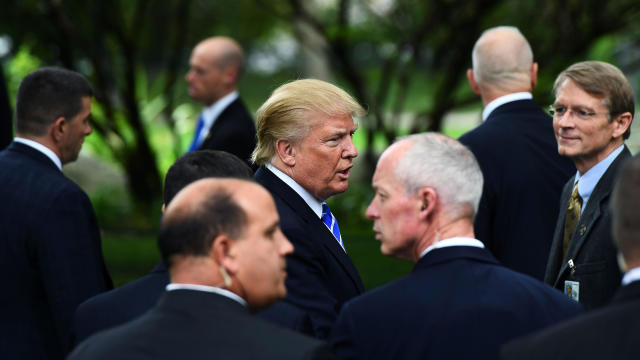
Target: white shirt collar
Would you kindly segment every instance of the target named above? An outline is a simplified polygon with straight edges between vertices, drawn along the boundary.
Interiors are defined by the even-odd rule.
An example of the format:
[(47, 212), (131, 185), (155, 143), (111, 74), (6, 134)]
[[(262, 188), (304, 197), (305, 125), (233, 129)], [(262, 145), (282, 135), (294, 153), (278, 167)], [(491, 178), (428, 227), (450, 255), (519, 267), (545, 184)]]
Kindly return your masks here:
[(52, 150), (38, 142), (23, 138), (19, 137), (15, 137), (14, 140), (15, 141), (31, 147), (39, 151), (45, 155), (52, 160), (59, 170), (62, 170), (62, 165), (61, 161), (58, 157)]
[(622, 285), (627, 285), (631, 283), (631, 282), (638, 281), (640, 280), (640, 267), (637, 267), (632, 269), (625, 273), (622, 279)]
[(485, 121), (491, 113), (498, 107), (509, 102), (521, 100), (532, 99), (532, 94), (529, 92), (516, 92), (518, 93), (513, 93), (502, 96), (495, 99), (486, 105), (482, 113), (482, 120)]
[(578, 191), (583, 201), (581, 210), (581, 214), (586, 207), (588, 200), (600, 179), (604, 174), (608, 168), (622, 151), (625, 145), (621, 145), (613, 151), (604, 159), (590, 169), (585, 174), (581, 175), (578, 170), (574, 180), (574, 184), (579, 181), (578, 186)]
[(216, 287), (213, 287), (204, 285), (194, 284), (175, 283), (171, 283), (166, 286), (166, 291), (170, 291), (182, 289), (200, 291), (219, 294), (235, 301), (246, 307), (247, 307), (247, 302), (242, 298), (236, 294), (228, 290)]
[(305, 189), (294, 180), (286, 174), (271, 164), (266, 164), (265, 167), (294, 190), (297, 194), (301, 196), (305, 202), (318, 217), (318, 218), (322, 218), (322, 202), (317, 199), (312, 195)]
[(238, 91), (234, 91), (221, 98), (217, 101), (204, 109), (202, 113), (203, 121), (203, 126), (201, 130), (198, 138), (200, 143), (205, 139), (216, 120), (223, 111), (234, 101), (239, 97)]
[(452, 238), (449, 238), (437, 241), (428, 247), (421, 253), (420, 258), (424, 256), (429, 252), (435, 249), (454, 246), (470, 246), (480, 248), (484, 248), (484, 244), (480, 241), (476, 239), (472, 238), (462, 237), (456, 237)]

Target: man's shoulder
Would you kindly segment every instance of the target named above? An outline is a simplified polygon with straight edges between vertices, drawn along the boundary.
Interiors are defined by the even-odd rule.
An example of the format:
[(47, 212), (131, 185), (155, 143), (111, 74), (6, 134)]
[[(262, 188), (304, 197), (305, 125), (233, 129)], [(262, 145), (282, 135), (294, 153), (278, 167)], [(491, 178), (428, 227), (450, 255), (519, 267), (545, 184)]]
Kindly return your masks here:
[[(562, 359), (574, 357), (578, 354), (584, 354), (586, 359), (609, 358), (620, 358), (613, 355), (627, 352), (632, 350), (625, 341), (629, 339), (630, 334), (637, 334), (640, 329), (640, 301), (635, 301), (611, 306), (596, 310), (584, 315), (559, 324), (540, 332), (516, 340), (504, 346), (502, 352), (502, 359)], [(637, 349), (633, 358), (640, 356), (640, 349)]]

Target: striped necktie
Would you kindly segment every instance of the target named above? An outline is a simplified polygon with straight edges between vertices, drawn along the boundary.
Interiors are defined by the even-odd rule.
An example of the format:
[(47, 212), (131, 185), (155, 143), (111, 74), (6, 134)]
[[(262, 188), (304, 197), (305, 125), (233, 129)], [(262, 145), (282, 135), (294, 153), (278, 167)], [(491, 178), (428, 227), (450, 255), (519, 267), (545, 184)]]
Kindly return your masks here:
[(200, 133), (204, 125), (204, 119), (202, 114), (201, 114), (198, 119), (194, 136), (193, 140), (188, 150), (188, 152), (194, 151), (197, 150), (200, 145), (199, 138)]
[(327, 204), (324, 201), (322, 204), (322, 218), (321, 218), (323, 222), (331, 232), (345, 252), (346, 252), (341, 236), (337, 221), (331, 212)]
[(575, 183), (569, 202), (565, 219), (564, 231), (563, 246), (563, 258), (566, 253), (572, 236), (578, 223), (581, 213), (582, 199), (578, 191), (578, 182)]

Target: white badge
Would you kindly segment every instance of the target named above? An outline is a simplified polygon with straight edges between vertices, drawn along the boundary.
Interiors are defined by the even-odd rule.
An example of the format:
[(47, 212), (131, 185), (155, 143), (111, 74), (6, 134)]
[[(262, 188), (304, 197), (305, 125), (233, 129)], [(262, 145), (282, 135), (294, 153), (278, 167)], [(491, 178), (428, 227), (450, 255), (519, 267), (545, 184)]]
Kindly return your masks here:
[(571, 298), (576, 301), (579, 301), (579, 289), (580, 283), (576, 281), (570, 281), (566, 280), (564, 283), (564, 293)]

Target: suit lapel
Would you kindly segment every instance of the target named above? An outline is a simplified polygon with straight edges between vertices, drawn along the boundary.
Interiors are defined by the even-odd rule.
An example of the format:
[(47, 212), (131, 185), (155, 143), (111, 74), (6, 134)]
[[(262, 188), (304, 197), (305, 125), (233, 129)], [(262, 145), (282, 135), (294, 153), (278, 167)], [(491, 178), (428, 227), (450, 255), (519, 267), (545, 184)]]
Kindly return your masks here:
[(233, 118), (227, 116), (232, 110), (239, 100), (239, 96), (238, 98), (229, 104), (218, 116), (209, 130), (205, 138), (202, 142), (201, 146), (211, 138), (219, 129), (227, 124), (224, 124)]
[[(605, 201), (610, 196), (617, 171), (623, 160), (631, 155), (626, 145), (623, 150), (611, 164), (597, 184), (587, 203), (587, 207), (581, 216), (570, 241), (569, 247), (563, 260), (555, 282), (557, 284), (563, 273), (569, 268), (568, 263), (569, 259), (575, 259), (579, 253), (590, 233), (594, 225), (601, 216), (607, 210), (602, 207), (607, 206)], [(566, 213), (566, 206), (561, 211), (564, 217)], [(563, 203), (568, 204), (568, 197)]]
[(553, 280), (554, 285), (558, 280), (563, 259), (562, 256), (562, 243), (564, 235), (564, 226), (567, 210), (567, 206), (570, 196), (575, 178), (574, 175), (566, 184), (561, 195), (559, 213), (553, 240), (550, 250), (550, 254), (548, 262), (547, 268), (553, 271), (551, 276), (549, 276), (549, 272), (545, 270), (545, 281), (547, 282)]
[(320, 240), (322, 244), (342, 266), (353, 282), (356, 287), (363, 293), (364, 287), (356, 269), (351, 260), (328, 229), (321, 220), (298, 194), (268, 169), (262, 167), (258, 169), (255, 175), (256, 180), (266, 185), (273, 194), (277, 196), (291, 208), (294, 213), (298, 214), (309, 227), (312, 232), (312, 236)]

